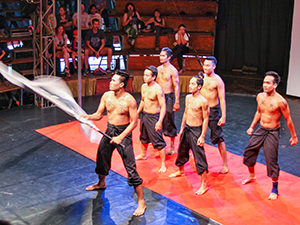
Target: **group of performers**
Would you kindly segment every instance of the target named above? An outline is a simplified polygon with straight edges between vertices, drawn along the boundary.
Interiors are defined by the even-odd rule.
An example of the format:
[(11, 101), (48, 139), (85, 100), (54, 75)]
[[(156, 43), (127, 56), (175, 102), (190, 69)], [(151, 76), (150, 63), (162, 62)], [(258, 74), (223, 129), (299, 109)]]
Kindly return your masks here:
[[(158, 173), (166, 173), (165, 154), (173, 154), (175, 149), (174, 143), (177, 132), (174, 120), (174, 112), (180, 109), (179, 99), (180, 95), (178, 70), (169, 62), (172, 56), (172, 50), (166, 47), (160, 51), (160, 67), (148, 66), (144, 72), (144, 83), (141, 88), (141, 99), (138, 109), (135, 98), (125, 90), (129, 77), (128, 73), (121, 71), (116, 71), (110, 81), (110, 91), (103, 94), (97, 111), (93, 114), (82, 116), (86, 119), (99, 121), (107, 110), (108, 126), (105, 133), (113, 138), (103, 137), (99, 145), (95, 170), (99, 178), (98, 183), (86, 187), (87, 192), (106, 188), (105, 178), (108, 174), (111, 167), (111, 159), (113, 151), (117, 149), (121, 156), (128, 174), (128, 184), (134, 187), (138, 197), (138, 206), (133, 215), (138, 216), (143, 215), (146, 209), (142, 186), (142, 180), (137, 172), (135, 160), (146, 160), (148, 143), (152, 144), (154, 149), (160, 151), (161, 164)], [(195, 194), (202, 195), (208, 190), (206, 179), (208, 171), (208, 167), (204, 149), (205, 136), (208, 126), (211, 132), (210, 136), (212, 144), (217, 144), (223, 163), (220, 173), (225, 174), (229, 171), (226, 149), (222, 127), (226, 121), (225, 85), (220, 76), (214, 73), (217, 62), (215, 57), (211, 56), (205, 58), (202, 72), (192, 77), (189, 82), (189, 93), (185, 99), (185, 108), (179, 134), (180, 140), (175, 163), (179, 170), (169, 175), (170, 178), (184, 175), (184, 165), (189, 159), (189, 150), (191, 149), (194, 157), (197, 173), (201, 176), (202, 182), (200, 187)], [(276, 72), (270, 71), (265, 74), (263, 85), (263, 92), (257, 95), (257, 110), (253, 120), (247, 132), (251, 137), (244, 153), (244, 164), (249, 168), (249, 176), (242, 184), (246, 184), (255, 181), (255, 175), (254, 168), (260, 148), (263, 147), (266, 160), (268, 176), (272, 178), (273, 184), (269, 199), (274, 200), (278, 198), (278, 179), (279, 175), (278, 156), (280, 117), (284, 116), (291, 134), (290, 144), (295, 145), (298, 141), (287, 102), (275, 89), (279, 85), (280, 78)], [(135, 159), (132, 142), (132, 131), (137, 126), (138, 114), (141, 118), (140, 129), (141, 152)], [(170, 148), (165, 152), (166, 146), (163, 135), (170, 137)], [(260, 125), (254, 133), (254, 128), (260, 120)]]

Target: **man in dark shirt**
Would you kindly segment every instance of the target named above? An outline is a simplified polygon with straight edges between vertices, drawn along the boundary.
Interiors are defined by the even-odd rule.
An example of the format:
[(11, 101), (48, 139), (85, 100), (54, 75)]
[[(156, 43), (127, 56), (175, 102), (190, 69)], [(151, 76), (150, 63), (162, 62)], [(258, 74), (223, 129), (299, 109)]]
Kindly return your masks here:
[(106, 48), (104, 47), (105, 43), (105, 39), (104, 32), (98, 28), (100, 23), (98, 19), (93, 19), (92, 22), (92, 29), (88, 31), (85, 37), (86, 44), (85, 55), (85, 70), (84, 75), (88, 75), (89, 64), (88, 63), (88, 58), (93, 55), (97, 57), (105, 55), (107, 56), (107, 71), (110, 72), (110, 67), (112, 55), (112, 49), (110, 48)]

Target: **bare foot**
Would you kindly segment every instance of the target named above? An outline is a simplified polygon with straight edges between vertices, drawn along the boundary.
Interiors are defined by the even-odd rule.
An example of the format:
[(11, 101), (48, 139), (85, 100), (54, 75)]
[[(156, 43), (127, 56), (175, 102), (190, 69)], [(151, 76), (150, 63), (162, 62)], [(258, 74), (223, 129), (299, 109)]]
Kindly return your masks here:
[(223, 167), (219, 173), (222, 174), (227, 174), (229, 171), (228, 167)]
[(201, 186), (197, 192), (194, 193), (197, 195), (201, 195), (205, 194), (208, 190), (208, 188), (207, 187), (203, 187)]
[(170, 179), (171, 178), (177, 177), (184, 176), (184, 172), (183, 174), (181, 171), (176, 171), (178, 172), (175, 172), (169, 175)]
[(147, 156), (141, 154), (137, 156), (136, 155), (135, 160), (146, 160), (147, 158)]
[(278, 198), (278, 194), (272, 192), (272, 194), (271, 192), (268, 198), (270, 200), (276, 200)]
[(102, 190), (106, 188), (106, 187), (105, 183), (104, 185), (102, 184), (97, 184), (99, 183), (92, 185), (89, 186), (84, 190), (89, 191)]
[(256, 181), (256, 177), (248, 177), (248, 178), (242, 181), (242, 183), (243, 185), (254, 182)]
[(139, 203), (137, 208), (133, 214), (133, 216), (140, 216), (144, 214), (147, 207), (146, 206), (145, 201), (141, 201), (143, 202)]
[(165, 165), (162, 165), (158, 172), (161, 173), (162, 173), (166, 172), (166, 168), (167, 169)]
[(174, 147), (170, 147), (167, 153), (167, 155), (173, 155), (174, 153)]

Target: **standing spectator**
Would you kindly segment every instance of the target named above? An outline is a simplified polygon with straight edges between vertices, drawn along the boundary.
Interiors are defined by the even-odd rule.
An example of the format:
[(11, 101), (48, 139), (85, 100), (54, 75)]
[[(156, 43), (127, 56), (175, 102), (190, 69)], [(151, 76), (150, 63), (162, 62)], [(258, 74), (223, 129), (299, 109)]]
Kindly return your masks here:
[(128, 35), (128, 41), (127, 39), (128, 44), (132, 47), (134, 47), (135, 41), (138, 36), (138, 32), (139, 28), (143, 29), (145, 26), (145, 25), (142, 20), (139, 13), (137, 12), (135, 7), (133, 3), (127, 3), (125, 7), (125, 11), (123, 17), (122, 24), (124, 32)]
[(59, 9), (59, 13), (56, 17), (57, 23), (58, 25), (62, 25), (63, 26), (65, 31), (69, 38), (71, 38), (72, 37), (73, 27), (72, 19), (69, 14), (68, 14), (65, 6), (61, 6)]
[(183, 23), (178, 26), (178, 30), (176, 34), (175, 35), (175, 47), (173, 51), (173, 55), (171, 59), (172, 60), (175, 58), (177, 58), (179, 69), (179, 74), (182, 74), (183, 70), (183, 54), (185, 54), (189, 52), (189, 40), (190, 36), (186, 31), (186, 27)]
[(107, 8), (107, 0), (91, 0), (90, 3), (90, 5), (94, 4), (96, 7), (99, 13), (103, 19), (104, 21), (106, 31), (110, 30), (109, 29), (109, 14)]
[[(85, 35), (89, 29), (89, 20), (90, 22), (89, 16), (85, 11), (84, 13), (85, 8), (85, 4), (83, 3), (81, 3), (81, 25), (82, 35), (82, 39), (84, 39)], [(77, 29), (78, 29), (77, 18), (77, 13), (74, 13), (72, 18), (73, 22), (73, 24), (76, 28)]]
[(162, 17), (161, 16), (160, 11), (157, 9), (155, 9), (153, 17), (148, 20), (145, 24), (146, 28), (149, 24), (150, 25), (155, 34), (155, 50), (158, 51), (159, 49), (160, 36), (163, 34), (169, 33), (173, 32), (173, 29), (169, 27), (166, 26), (165, 19)]
[(100, 55), (107, 55), (107, 67), (106, 71), (109, 73), (111, 72), (110, 69), (111, 60), (112, 56), (112, 50), (113, 49), (104, 47), (105, 43), (105, 38), (104, 31), (99, 29), (100, 22), (96, 19), (95, 18), (92, 22), (92, 29), (88, 31), (85, 38), (86, 42), (85, 56), (85, 70), (84, 75), (87, 76), (89, 72), (88, 73), (89, 67), (88, 60), (89, 56), (95, 55), (98, 59)]
[(66, 76), (69, 77), (70, 77), (69, 64), (69, 60), (68, 60), (70, 56), (69, 54), (70, 50), (67, 46), (68, 37), (65, 33), (64, 29), (62, 25), (59, 25), (56, 29), (55, 37), (55, 41), (56, 57), (59, 58), (63, 58), (65, 62), (65, 67), (64, 71)]
[(98, 19), (100, 23), (100, 29), (102, 29), (103, 23), (101, 15), (97, 12), (97, 9), (95, 4), (91, 4), (93, 5), (90, 5), (89, 10), (89, 15), (90, 19), (89, 24), (92, 29), (92, 20), (94, 19)]

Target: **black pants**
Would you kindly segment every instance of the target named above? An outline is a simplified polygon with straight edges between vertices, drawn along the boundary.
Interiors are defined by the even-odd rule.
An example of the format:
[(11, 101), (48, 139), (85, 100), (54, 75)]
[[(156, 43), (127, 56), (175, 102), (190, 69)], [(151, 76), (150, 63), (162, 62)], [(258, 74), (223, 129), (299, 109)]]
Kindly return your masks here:
[(277, 129), (268, 129), (264, 128), (260, 125), (252, 135), (249, 141), (247, 146), (244, 151), (244, 159), (243, 161), (246, 166), (251, 167), (255, 165), (260, 148), (263, 147), (267, 168), (267, 172), (268, 176), (272, 178), (276, 178), (279, 177), (279, 173), (280, 169), (278, 163), (278, 158), (279, 136), (279, 128)]
[(155, 126), (159, 118), (159, 114), (151, 114), (144, 112), (141, 113), (140, 132), (140, 139), (143, 144), (145, 144), (152, 143), (152, 144), (154, 148), (159, 150), (163, 149), (166, 145), (166, 144), (163, 138), (162, 131), (163, 130), (157, 131), (155, 131)]
[(155, 47), (159, 47), (160, 40), (160, 36), (164, 34), (171, 33), (173, 32), (173, 29), (169, 27), (164, 27), (156, 26), (154, 27), (155, 35)]
[(168, 93), (170, 94), (165, 94), (166, 106), (166, 113), (163, 122), (163, 132), (165, 136), (174, 137), (176, 137), (177, 133), (177, 129), (175, 123), (173, 107), (174, 103), (174, 93)]
[(176, 45), (174, 49), (173, 50), (173, 56), (171, 58), (172, 61), (174, 58), (177, 58), (178, 66), (179, 66), (179, 70), (182, 70), (183, 68), (183, 55), (189, 52), (189, 48), (185, 45)]
[(219, 104), (213, 107), (210, 107), (209, 121), (208, 126), (209, 127), (211, 132), (210, 137), (212, 144), (217, 144), (221, 142), (224, 142), (224, 138), (223, 131), (221, 126), (218, 126), (218, 122), (221, 116), (220, 110), (220, 106)]
[[(96, 166), (95, 173), (102, 175), (107, 176), (111, 167), (111, 161), (112, 153), (116, 147), (123, 161), (123, 163), (128, 174), (128, 184), (135, 187), (142, 184), (142, 180), (137, 172), (136, 167), (134, 154), (132, 144), (132, 135), (130, 134), (123, 139), (122, 143), (125, 147), (124, 149), (119, 145), (110, 144), (110, 139), (104, 136), (101, 141), (99, 146), (97, 156)], [(106, 134), (112, 137), (117, 136), (125, 130), (128, 125), (119, 126), (115, 126), (108, 123), (108, 127), (106, 131)]]
[(186, 124), (184, 128), (183, 132), (180, 138), (180, 143), (178, 149), (178, 153), (177, 157), (176, 162), (175, 164), (179, 167), (184, 165), (189, 159), (189, 150), (191, 149), (193, 153), (194, 156), (197, 173), (200, 175), (205, 171), (208, 169), (207, 162), (204, 150), (204, 148), (198, 145), (197, 146), (197, 141), (201, 134), (202, 130), (202, 126), (198, 127), (191, 127)]

